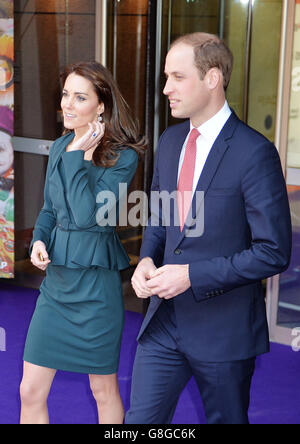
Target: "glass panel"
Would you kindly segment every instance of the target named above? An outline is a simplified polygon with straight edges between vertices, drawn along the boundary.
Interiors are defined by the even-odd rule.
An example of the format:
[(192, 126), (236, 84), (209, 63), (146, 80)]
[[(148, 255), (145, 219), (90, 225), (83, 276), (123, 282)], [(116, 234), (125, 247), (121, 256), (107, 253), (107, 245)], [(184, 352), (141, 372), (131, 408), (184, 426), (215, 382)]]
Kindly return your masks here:
[[(275, 134), (277, 94), (281, 34), (282, 0), (252, 0), (252, 17), (249, 16), (249, 0), (232, 0), (226, 3), (225, 15), (224, 38), (233, 52), (234, 58), (234, 67), (227, 94), (227, 98), (231, 106), (242, 120), (247, 120), (248, 124), (266, 136), (269, 140), (274, 141)], [(250, 17), (252, 22), (249, 48), (247, 44), (248, 21)], [(267, 35), (263, 45), (261, 43), (263, 35)], [(249, 85), (246, 76), (249, 71)], [(248, 66), (245, 64), (248, 58)], [(262, 75), (262, 65), (264, 70)]]
[(108, 2), (108, 66), (118, 83), (120, 89), (131, 109), (132, 113), (139, 121), (141, 128), (141, 132), (144, 132), (145, 124), (146, 72), (148, 8), (148, 0), (132, 0), (122, 1), (114, 0)]
[[(253, 11), (252, 34), (252, 40), (249, 49), (249, 68), (250, 74), (249, 86), (245, 82), (245, 63), (248, 49), (246, 44), (247, 36), (249, 0), (232, 0), (228, 1), (220, 0), (197, 0), (193, 1), (185, 0), (163, 0), (162, 59), (162, 71), (160, 89), (162, 91), (165, 79), (163, 73), (164, 60), (170, 43), (178, 36), (188, 33), (201, 31), (220, 35), (226, 42), (234, 54), (234, 67), (230, 83), (227, 92), (227, 98), (230, 105), (241, 119), (244, 119), (244, 106), (248, 106), (248, 123), (271, 140), (274, 140), (276, 113), (277, 85), (278, 77), (281, 28), (282, 0), (253, 0), (252, 7)], [(160, 135), (167, 126), (179, 122), (170, 116), (168, 104), (166, 100), (161, 100), (160, 117)], [(245, 103), (245, 91), (246, 87), (249, 93), (248, 103)], [(261, 37), (265, 33), (268, 37), (261, 46)], [(262, 65), (265, 67), (263, 77), (260, 69)]]
[(245, 68), (246, 46), (247, 23), (248, 19), (248, 2), (231, 0), (225, 4), (226, 6), (224, 19), (224, 39), (233, 53), (234, 61), (233, 71), (227, 92), (227, 99), (230, 105), (241, 119), (243, 119), (244, 97), (244, 90), (245, 86), (244, 82)]
[[(244, 68), (245, 58), (248, 6), (244, 1), (236, 0), (225, 1), (223, 0), (197, 0), (193, 1), (185, 0), (163, 0), (162, 52), (162, 63), (160, 83), (160, 93), (162, 93), (165, 80), (164, 73), (164, 60), (170, 44), (174, 39), (183, 34), (195, 32), (206, 32), (219, 35), (224, 39), (231, 49), (234, 55), (235, 61), (231, 81), (227, 93), (227, 98), (230, 104), (241, 119), (243, 115), (244, 81)], [(166, 127), (179, 122), (171, 117), (167, 100), (162, 99), (160, 106), (160, 124), (159, 133), (161, 134)]]
[[(299, 239), (300, 231), (300, 185), (299, 174), (294, 174), (295, 181), (293, 186), (289, 184), (288, 188), (292, 219), (293, 231), (293, 242), (291, 263), (289, 269), (280, 276), (280, 281), (277, 320), (277, 325), (289, 328), (293, 328), (300, 325), (300, 299), (299, 295), (300, 285), (300, 243)], [(300, 0), (296, 0), (294, 38), (291, 80), (291, 88), (288, 139), (288, 154), (287, 161), (289, 167), (300, 168), (300, 110), (299, 106), (300, 102)]]
[[(162, 55), (160, 85), (159, 92), (162, 96), (165, 80), (164, 70), (165, 58), (169, 48), (169, 44), (181, 35), (194, 32), (206, 32), (216, 34), (219, 32), (219, 0), (197, 0), (193, 1), (183, 0), (163, 0), (162, 36)], [(160, 102), (160, 126), (159, 133), (161, 134), (167, 126), (178, 123), (178, 120), (173, 118), (170, 113), (168, 101), (163, 99)]]
[(274, 143), (275, 137), (276, 115), (277, 96), (281, 32), (282, 10), (282, 0), (254, 0), (253, 5), (252, 38), (251, 47), (250, 79), (248, 101), (248, 124), (263, 134)]
[(300, 283), (300, 186), (288, 186), (289, 197), (292, 217), (293, 229), (293, 245), (291, 263), (288, 270), (280, 276), (280, 282), (279, 297), (277, 319), (277, 324), (283, 327), (293, 328), (300, 325), (300, 299), (299, 295)]
[(32, 266), (31, 262), (29, 258), (28, 251), (32, 237), (32, 231), (38, 214), (43, 204), (44, 195), (43, 194), (48, 158), (45, 156), (15, 152), (15, 169), (18, 173), (15, 178), (15, 188), (20, 191), (15, 193), (15, 228), (16, 232), (15, 251), (15, 274), (17, 282), (21, 285), (28, 285), (34, 287), (38, 287), (43, 276), (43, 272)]
[(300, 168), (300, 134), (299, 130), (300, 126), (300, 1), (296, 0), (295, 16), (294, 39), (291, 79), (290, 111), (289, 116), (288, 150), (287, 163), (287, 167)]
[[(108, 67), (114, 75), (122, 94), (131, 108), (133, 117), (138, 119), (140, 126), (140, 132), (144, 135), (146, 126), (145, 117), (146, 89), (147, 36), (148, 16), (148, 0), (131, 0), (123, 1), (111, 0), (107, 1), (108, 13), (108, 42), (107, 53)], [(142, 237), (142, 227), (132, 227), (128, 226), (118, 228), (119, 234), (130, 256), (132, 266), (136, 265), (138, 260)], [(144, 190), (144, 162), (142, 158), (139, 163), (139, 167), (129, 191), (140, 190)], [(129, 276), (132, 270), (128, 270), (122, 274), (126, 282), (126, 274), (128, 279), (128, 292), (131, 288), (129, 280)], [(130, 204), (127, 209), (130, 211)]]
[[(95, 0), (14, 0), (15, 32), (15, 136), (38, 139), (54, 140), (61, 135), (63, 130), (60, 109), (60, 73), (67, 64), (83, 60), (95, 60), (95, 28), (96, 4)], [(44, 156), (21, 153), (15, 153), (15, 185), (16, 205), (15, 209), (16, 241), (15, 253), (16, 257), (16, 281), (23, 285), (38, 286), (43, 274), (32, 266), (28, 254), (28, 249), (32, 234), (33, 227), (43, 202), (43, 193), (48, 157)]]
[(60, 112), (60, 93), (59, 74), (67, 64), (83, 60), (93, 60), (95, 56), (95, 0), (46, 0), (15, 0), (15, 55), (16, 59), (15, 98), (15, 136), (43, 139), (54, 140), (61, 135), (62, 127)]

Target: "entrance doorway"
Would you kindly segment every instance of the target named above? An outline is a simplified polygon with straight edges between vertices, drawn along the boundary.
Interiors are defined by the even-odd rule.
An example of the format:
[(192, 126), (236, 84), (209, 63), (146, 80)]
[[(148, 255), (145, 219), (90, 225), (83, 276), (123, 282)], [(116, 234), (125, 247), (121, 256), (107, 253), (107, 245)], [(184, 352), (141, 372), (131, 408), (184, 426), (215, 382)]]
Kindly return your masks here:
[(60, 90), (59, 75), (65, 66), (78, 60), (89, 60), (95, 58), (95, 43), (97, 10), (95, 1), (91, 0), (83, 1), (30, 0), (26, 1), (14, 0), (15, 41), (15, 106), (14, 113), (15, 127), (14, 131), (15, 173), (15, 282), (21, 285), (38, 288), (44, 276), (42, 272), (32, 266), (29, 258), (28, 251), (34, 225), (39, 212), (43, 204), (43, 194), (49, 151), (54, 140), (62, 135), (63, 127), (60, 109)]
[(281, 63), (282, 69), (280, 75), (278, 101), (280, 105), (278, 115), (277, 139), (283, 165), (286, 172), (286, 178), (291, 211), (293, 235), (292, 254), (290, 266), (286, 272), (269, 280), (268, 291), (268, 309), (271, 340), (291, 346), (295, 352), (300, 350), (300, 252), (299, 236), (300, 232), (300, 136), (299, 130), (300, 126), (300, 57), (300, 0), (285, 1), (283, 27), (283, 36), (281, 51)]
[[(170, 44), (173, 40), (183, 34), (200, 31), (216, 34), (225, 40), (232, 51), (234, 56), (234, 67), (230, 84), (227, 93), (227, 98), (230, 105), (242, 120), (263, 134), (273, 142), (275, 140), (277, 95), (281, 33), (282, 10), (283, 6), (282, 0), (274, 0), (270, 1), (260, 0), (162, 0), (157, 2), (157, 20), (156, 45), (157, 49), (156, 70), (156, 97), (155, 132), (156, 140), (165, 128), (170, 124), (175, 123), (170, 115), (167, 100), (163, 98), (161, 93), (165, 79), (164, 72), (164, 59)], [(260, 44), (263, 37), (264, 45)]]
[[(149, 146), (145, 158), (141, 159), (132, 189), (149, 191), (152, 176), (153, 158), (159, 137), (166, 127), (174, 122), (170, 115), (168, 105), (162, 93), (164, 81), (164, 59), (171, 41), (182, 34), (197, 31), (219, 34), (228, 43), (234, 54), (235, 64), (227, 99), (240, 118), (262, 133), (272, 141), (276, 141), (277, 96), (282, 15), (285, 2), (280, 0), (88, 0), (15, 0), (15, 139), (15, 201), (16, 246), (15, 283), (38, 288), (44, 275), (31, 266), (28, 250), (34, 224), (43, 202), (43, 190), (49, 150), (53, 141), (62, 134), (62, 123), (59, 105), (60, 101), (59, 74), (65, 65), (80, 60), (99, 60), (111, 70), (132, 110), (135, 117), (139, 119), (141, 132), (148, 136)], [(122, 227), (119, 232), (122, 241), (131, 258), (131, 268), (122, 274), (125, 294), (131, 294), (130, 278), (137, 262), (143, 233), (143, 227)], [(266, 35), (263, 46), (260, 40)]]

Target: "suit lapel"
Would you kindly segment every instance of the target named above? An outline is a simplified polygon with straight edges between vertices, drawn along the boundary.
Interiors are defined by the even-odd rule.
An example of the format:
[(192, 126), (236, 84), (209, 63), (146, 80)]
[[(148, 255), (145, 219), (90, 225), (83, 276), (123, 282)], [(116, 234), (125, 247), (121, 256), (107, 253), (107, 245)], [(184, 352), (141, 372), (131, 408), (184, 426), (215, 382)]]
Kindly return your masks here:
[(172, 192), (177, 189), (178, 169), (179, 161), (183, 145), (188, 134), (190, 130), (190, 122), (188, 121), (184, 123), (183, 129), (178, 136), (178, 134), (174, 135), (172, 140), (169, 141), (172, 147), (169, 152), (170, 156), (170, 161), (169, 159), (170, 167), (169, 171), (171, 175), (169, 183), (169, 191)]
[[(196, 218), (201, 208), (196, 208), (195, 202), (196, 196), (196, 192), (198, 191), (204, 192), (204, 198), (207, 191), (211, 183), (226, 152), (230, 145), (230, 140), (239, 121), (239, 120), (233, 111), (232, 114), (228, 120), (217, 138), (210, 151), (198, 182), (191, 207), (196, 209)], [(183, 240), (189, 227), (185, 226), (182, 232), (180, 232), (180, 228), (178, 226), (178, 232), (179, 236), (177, 246)], [(202, 201), (201, 205), (204, 203)]]
[(196, 191), (202, 191), (206, 193), (223, 157), (229, 146), (228, 142), (221, 137), (218, 137), (213, 146), (209, 154), (204, 167), (196, 188)]

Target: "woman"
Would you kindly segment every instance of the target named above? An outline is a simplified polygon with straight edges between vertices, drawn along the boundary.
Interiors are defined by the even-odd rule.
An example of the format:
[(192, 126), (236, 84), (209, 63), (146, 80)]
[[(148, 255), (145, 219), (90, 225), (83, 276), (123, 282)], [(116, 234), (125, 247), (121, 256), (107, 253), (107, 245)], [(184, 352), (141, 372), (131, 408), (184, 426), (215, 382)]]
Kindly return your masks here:
[(130, 183), (137, 168), (138, 152), (143, 150), (145, 145), (144, 138), (138, 137), (136, 127), (128, 112), (128, 108), (108, 70), (96, 62), (73, 64), (62, 74), (63, 91), (61, 104), (66, 134), (55, 142), (51, 149), (44, 193), (44, 204), (35, 226), (32, 244), (31, 261), (37, 267), (48, 272), (41, 286), (39, 299), (29, 329), (24, 352), (24, 372), (20, 390), (21, 398), (21, 423), (47, 424), (49, 420), (46, 402), (57, 369), (89, 374), (91, 389), (97, 403), (100, 423), (122, 424), (124, 413), (116, 373), (118, 368), (124, 312), (119, 270), (129, 266), (128, 257), (115, 231), (115, 227), (105, 226), (98, 220), (97, 213), (100, 207), (97, 197), (101, 191), (111, 190), (118, 199), (119, 183)]

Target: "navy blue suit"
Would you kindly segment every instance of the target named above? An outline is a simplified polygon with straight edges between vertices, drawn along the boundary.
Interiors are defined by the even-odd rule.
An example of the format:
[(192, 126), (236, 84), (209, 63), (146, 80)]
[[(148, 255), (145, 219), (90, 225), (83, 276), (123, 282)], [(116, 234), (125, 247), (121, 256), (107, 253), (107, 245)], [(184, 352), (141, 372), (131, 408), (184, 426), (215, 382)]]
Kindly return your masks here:
[[(179, 226), (151, 226), (151, 217), (145, 233), (140, 258), (151, 257), (157, 266), (168, 264), (189, 264), (191, 288), (169, 301), (153, 296), (139, 335), (140, 348), (144, 345), (149, 350), (149, 332), (155, 336), (154, 343), (165, 344), (166, 348), (180, 353), (191, 373), (197, 376), (197, 368), (203, 364), (212, 365), (234, 362), (249, 363), (246, 372), (251, 376), (253, 372), (253, 358), (269, 350), (269, 340), (264, 297), (261, 280), (282, 272), (288, 267), (291, 250), (291, 221), (286, 187), (277, 150), (266, 138), (240, 121), (233, 112), (211, 149), (197, 186), (197, 191), (204, 191), (204, 231), (200, 237), (187, 237), (188, 226), (181, 232)], [(188, 121), (167, 129), (161, 137), (157, 153), (152, 187), (152, 191), (176, 191), (179, 159), (182, 147), (191, 127)], [(137, 392), (141, 373), (139, 366), (144, 372), (151, 367), (145, 367), (138, 350), (133, 383), (132, 405), (127, 417), (127, 422), (166, 422), (170, 420), (178, 394), (171, 400), (174, 404), (165, 416), (147, 415), (144, 411), (145, 418), (137, 414), (138, 405)], [(208, 422), (246, 422), (246, 412), (229, 414), (216, 413), (209, 400), (206, 409)], [(183, 373), (174, 377), (174, 385), (182, 389), (187, 379)], [(211, 394), (205, 393), (205, 383), (196, 377), (203, 398), (211, 398)], [(228, 395), (223, 402), (236, 404), (236, 400)], [(171, 208), (171, 223), (177, 207)], [(246, 398), (250, 387), (249, 379), (245, 390)], [(243, 409), (247, 410), (249, 399), (245, 400)], [(145, 377), (145, 386), (150, 377), (148, 373)]]

